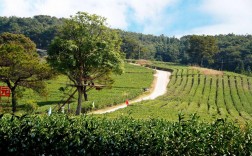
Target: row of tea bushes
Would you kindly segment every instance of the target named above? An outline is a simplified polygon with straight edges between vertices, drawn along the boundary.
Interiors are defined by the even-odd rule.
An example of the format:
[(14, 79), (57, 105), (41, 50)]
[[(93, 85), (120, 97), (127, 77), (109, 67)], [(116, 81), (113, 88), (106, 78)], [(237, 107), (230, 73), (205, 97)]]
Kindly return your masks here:
[(0, 121), (0, 151), (1, 155), (91, 155), (180, 155), (252, 155), (252, 131), (248, 126), (240, 127), (224, 120), (220, 119), (212, 123), (200, 123), (196, 115), (192, 115), (191, 120), (183, 120), (183, 115), (179, 115), (179, 121), (175, 122), (170, 122), (163, 120), (154, 119), (144, 120), (137, 120), (130, 118), (121, 117), (116, 119), (99, 118), (91, 116), (70, 117), (65, 115), (39, 116), (25, 116), (19, 117), (8, 115), (2, 115)]

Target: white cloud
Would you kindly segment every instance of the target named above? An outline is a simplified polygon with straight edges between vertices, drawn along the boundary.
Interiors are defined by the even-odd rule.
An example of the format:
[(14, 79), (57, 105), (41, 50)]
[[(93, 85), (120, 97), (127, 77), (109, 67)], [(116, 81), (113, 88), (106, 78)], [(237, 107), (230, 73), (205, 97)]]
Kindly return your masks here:
[(0, 0), (0, 3), (3, 4), (0, 16), (11, 16), (26, 17), (30, 17), (36, 15), (47, 15), (59, 17), (70, 17), (70, 15), (75, 15), (79, 11), (84, 11), (97, 14), (107, 18), (107, 22), (112, 26), (118, 28), (127, 28), (126, 16), (127, 6), (124, 2), (125, 0), (120, 1), (116, 0), (102, 0), (104, 1), (96, 0), (59, 0), (61, 1), (55, 0)]
[(85, 0), (85, 2), (81, 5), (76, 4), (78, 3), (74, 3), (74, 7), (72, 8), (77, 8), (79, 12), (80, 11), (88, 11), (86, 12), (97, 14), (107, 18), (107, 22), (113, 27), (119, 28), (123, 28), (123, 29), (127, 28), (128, 24), (127, 23), (127, 13), (126, 15), (127, 10), (127, 6), (124, 1), (112, 0), (105, 0), (101, 1), (95, 0)]
[(24, 0), (3, 0), (1, 1), (0, 1), (2, 9), (1, 12), (2, 12), (4, 16), (16, 16), (14, 15), (19, 16), (17, 15), (22, 16), (28, 16), (29, 12), (26, 12), (30, 10), (30, 6), (28, 1)]
[(202, 6), (201, 11), (202, 11), (212, 16), (215, 22), (214, 24), (207, 26), (196, 28), (190, 31), (190, 34), (226, 34), (230, 33), (241, 34), (252, 34), (252, 11), (251, 7), (252, 5), (252, 1), (250, 0), (205, 0)]
[[(115, 28), (127, 29), (129, 25), (128, 20), (133, 21), (143, 26), (143, 32), (151, 33), (153, 26), (158, 33), (164, 28), (158, 23), (163, 22), (165, 15), (162, 15), (162, 13), (167, 6), (172, 4), (176, 0), (58, 0), (8, 0), (0, 0), (0, 4), (2, 4), (3, 8), (0, 12), (2, 16), (7, 16), (30, 17), (36, 15), (41, 15), (41, 14), (54, 16), (59, 17), (68, 17), (74, 14), (79, 11), (84, 11), (97, 14), (106, 17), (109, 25)], [(128, 13), (130, 8), (134, 16), (130, 16), (126, 13)], [(128, 19), (129, 17), (134, 19)]]
[(169, 17), (165, 14), (165, 10), (166, 10), (168, 6), (171, 6), (177, 3), (180, 0), (154, 0), (156, 1), (150, 0), (143, 0), (145, 1), (139, 0), (127, 0), (128, 4), (130, 7), (134, 12), (134, 16), (135, 22), (141, 24), (143, 27), (142, 32), (146, 34), (156, 34), (156, 35), (164, 33), (165, 31), (166, 26), (170, 23), (172, 22), (171, 17)]
[(150, 0), (128, 0), (127, 2), (130, 7), (134, 10), (136, 18), (137, 19), (140, 21), (145, 21), (143, 20), (157, 18), (159, 16), (161, 16), (162, 11), (169, 5), (170, 5), (175, 1), (173, 0), (154, 0), (156, 1)]

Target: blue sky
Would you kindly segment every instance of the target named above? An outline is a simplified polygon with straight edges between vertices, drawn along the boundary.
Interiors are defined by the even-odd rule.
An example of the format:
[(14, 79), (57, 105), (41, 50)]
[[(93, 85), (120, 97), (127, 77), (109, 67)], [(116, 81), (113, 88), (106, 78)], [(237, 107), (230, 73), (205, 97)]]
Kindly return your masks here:
[(85, 11), (93, 14), (97, 14), (106, 17), (108, 25), (113, 28), (119, 28), (123, 30), (148, 34), (172, 36), (180, 37), (184, 35), (195, 34), (204, 34), (209, 35), (235, 33), (236, 34), (252, 34), (252, 0), (0, 0), (0, 16), (7, 16), (30, 17), (37, 15), (47, 15), (59, 17), (69, 17), (79, 11)]

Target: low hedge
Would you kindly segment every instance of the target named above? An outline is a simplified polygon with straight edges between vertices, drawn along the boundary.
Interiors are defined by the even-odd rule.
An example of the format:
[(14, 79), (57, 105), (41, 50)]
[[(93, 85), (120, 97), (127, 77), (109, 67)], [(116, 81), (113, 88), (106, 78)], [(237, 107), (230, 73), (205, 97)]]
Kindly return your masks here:
[(194, 114), (189, 121), (183, 121), (180, 117), (178, 122), (170, 122), (158, 119), (142, 120), (136, 120), (128, 117), (124, 117), (113, 119), (100, 118), (89, 116), (85, 116), (73, 117), (59, 114), (50, 116), (24, 116), (20, 117), (8, 115), (1, 115), (0, 124), (0, 151), (1, 155), (252, 155), (252, 132), (248, 125), (241, 127), (232, 123), (226, 122), (222, 118), (212, 123), (200, 123)]

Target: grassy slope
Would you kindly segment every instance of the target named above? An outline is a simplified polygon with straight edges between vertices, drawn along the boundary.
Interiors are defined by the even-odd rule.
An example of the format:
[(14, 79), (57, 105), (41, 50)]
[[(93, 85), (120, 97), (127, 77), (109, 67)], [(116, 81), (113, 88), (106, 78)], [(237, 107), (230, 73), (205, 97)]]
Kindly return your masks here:
[[(125, 73), (121, 75), (113, 75), (115, 82), (113, 85), (115, 87), (111, 89), (104, 89), (99, 91), (95, 90), (91, 90), (88, 94), (89, 101), (84, 102), (83, 105), (84, 109), (91, 109), (93, 101), (95, 104), (95, 109), (117, 104), (123, 102), (127, 99), (133, 98), (143, 93), (143, 88), (149, 87), (153, 80), (153, 70), (149, 69), (143, 67), (126, 64), (125, 67)], [(32, 100), (38, 103), (39, 107), (37, 111), (41, 112), (45, 112), (50, 107), (54, 108), (63, 98), (65, 101), (68, 95), (61, 92), (59, 90), (60, 87), (65, 87), (66, 83), (67, 84), (71, 82), (66, 77), (61, 75), (55, 79), (47, 81), (48, 97), (42, 97), (33, 92), (32, 90), (26, 89), (24, 96), (19, 100), (19, 106), (21, 106), (28, 101)], [(77, 102), (77, 93), (70, 106), (74, 112)], [(65, 93), (69, 92), (70, 88)]]
[(120, 116), (131, 116), (135, 118), (142, 118), (146, 119), (151, 118), (161, 118), (173, 121), (177, 120), (180, 113), (184, 114), (187, 119), (191, 114), (196, 113), (198, 114), (202, 120), (209, 122), (219, 118), (225, 118), (230, 121), (240, 122), (238, 123), (252, 122), (252, 116), (252, 78), (242, 75), (226, 72), (222, 75), (214, 75), (216, 73), (212, 71), (213, 75), (207, 75), (203, 74), (203, 71), (196, 68), (181, 66), (169, 63), (160, 63), (156, 62), (155, 66), (161, 67), (169, 69), (173, 69), (173, 71), (170, 82), (168, 86), (168, 91), (166, 95), (158, 98), (157, 100), (151, 101), (147, 101), (134, 104), (127, 108), (105, 115), (112, 118)]

